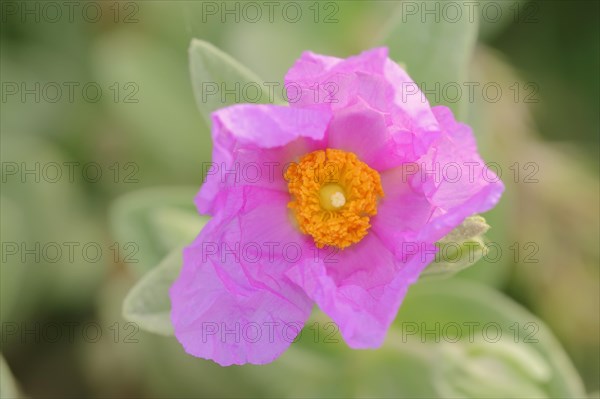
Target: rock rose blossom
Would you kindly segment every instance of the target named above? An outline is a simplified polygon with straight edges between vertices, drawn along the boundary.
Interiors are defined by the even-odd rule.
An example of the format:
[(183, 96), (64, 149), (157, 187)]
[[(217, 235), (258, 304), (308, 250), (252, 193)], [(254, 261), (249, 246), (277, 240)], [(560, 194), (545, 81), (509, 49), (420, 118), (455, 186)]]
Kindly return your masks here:
[(213, 216), (194, 242), (184, 250), (182, 271), (169, 291), (172, 305), (171, 317), (176, 337), (190, 355), (213, 360), (222, 365), (271, 362), (286, 350), (307, 320), (314, 303), (336, 323), (346, 343), (353, 348), (375, 348), (381, 345), (408, 288), (435, 256), (435, 243), (473, 214), (489, 210), (498, 202), (504, 187), (492, 171), (487, 170), (479, 155), (470, 127), (455, 120), (451, 111), (445, 106), (430, 106), (405, 71), (387, 57), (387, 48), (375, 48), (347, 60), (305, 52), (285, 76), (290, 106), (242, 104), (224, 108), (212, 113), (213, 162), (195, 202), (200, 212)]

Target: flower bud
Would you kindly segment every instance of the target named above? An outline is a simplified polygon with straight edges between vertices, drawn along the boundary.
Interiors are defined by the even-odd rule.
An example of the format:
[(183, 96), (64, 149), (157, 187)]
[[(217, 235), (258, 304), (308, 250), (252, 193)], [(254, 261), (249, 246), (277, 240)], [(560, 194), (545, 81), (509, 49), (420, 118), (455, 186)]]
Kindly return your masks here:
[(541, 398), (550, 397), (544, 388), (545, 384), (550, 381), (552, 372), (544, 358), (530, 346), (522, 343), (518, 344), (507, 339), (494, 342), (477, 341), (472, 343), (464, 342), (440, 344), (440, 361), (436, 362), (434, 372), (434, 386), (441, 398), (526, 398), (530, 397)]

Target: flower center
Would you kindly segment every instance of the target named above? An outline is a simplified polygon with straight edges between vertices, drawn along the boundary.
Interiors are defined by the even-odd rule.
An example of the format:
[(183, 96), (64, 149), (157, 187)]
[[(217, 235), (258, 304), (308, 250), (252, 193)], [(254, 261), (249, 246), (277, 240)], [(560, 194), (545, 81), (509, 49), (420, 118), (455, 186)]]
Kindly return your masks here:
[(345, 205), (346, 201), (345, 196), (343, 192), (343, 188), (337, 184), (326, 184), (320, 188), (320, 203), (323, 208), (329, 211), (335, 210)]
[(335, 149), (313, 151), (305, 155), (298, 162), (289, 166), (285, 174), (292, 200), (289, 205), (295, 216), (301, 231), (312, 236), (317, 247), (334, 246), (342, 249), (359, 242), (367, 233), (370, 226), (370, 217), (377, 214), (377, 200), (384, 195), (379, 174), (357, 158), (356, 154)]

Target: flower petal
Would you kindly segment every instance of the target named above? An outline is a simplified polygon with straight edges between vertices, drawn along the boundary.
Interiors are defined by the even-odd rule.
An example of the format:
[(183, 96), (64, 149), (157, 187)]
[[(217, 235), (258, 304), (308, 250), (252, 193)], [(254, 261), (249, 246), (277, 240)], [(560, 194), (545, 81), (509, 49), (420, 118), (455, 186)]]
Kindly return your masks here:
[(386, 171), (381, 174), (382, 185), (385, 195), (378, 204), (377, 215), (371, 219), (372, 231), (377, 234), (390, 250), (394, 252), (397, 257), (403, 257), (408, 248), (415, 244), (421, 230), (430, 220), (434, 213), (435, 208), (424, 194), (415, 190), (411, 187), (410, 180), (418, 171), (417, 163), (409, 163)]
[[(302, 290), (290, 281), (283, 273), (308, 251), (306, 239), (296, 232), (287, 217), (287, 198), (282, 193), (251, 187), (229, 189), (222, 211), (210, 221), (192, 245), (184, 250), (184, 264), (180, 276), (170, 290), (172, 309), (171, 316), (177, 338), (189, 354), (212, 360), (224, 366), (245, 363), (262, 364), (270, 362), (276, 358), (291, 344), (309, 316), (313, 304)], [(300, 257), (296, 252), (284, 251), (279, 245), (283, 242), (294, 242), (294, 249), (300, 248)]]
[(285, 76), (285, 82), (288, 100), (291, 106), (303, 108), (332, 109), (339, 109), (353, 102), (359, 91), (359, 86), (357, 82), (357, 73), (363, 73), (368, 75), (377, 74), (381, 75), (383, 71), (383, 66), (387, 57), (387, 48), (376, 48), (346, 59), (342, 59), (317, 54), (310, 52), (304, 52), (300, 58), (292, 67)]
[(355, 104), (336, 111), (327, 132), (328, 147), (352, 152), (373, 169), (380, 171), (386, 170), (397, 166), (409, 159), (415, 159), (414, 148), (415, 137), (410, 131), (400, 130), (389, 122), (388, 115), (372, 108), (360, 98)]
[(405, 256), (413, 247), (433, 244), (457, 227), (469, 216), (489, 210), (498, 202), (504, 187), (501, 181), (492, 171), (488, 170), (478, 154), (474, 138), (470, 129), (467, 125), (455, 122), (452, 112), (446, 107), (440, 106), (432, 108), (442, 128), (442, 133), (423, 157), (416, 162), (405, 164), (401, 167), (385, 171), (381, 175), (385, 196), (378, 205), (378, 213), (372, 220), (372, 230), (380, 236), (387, 247), (399, 257)]
[(213, 160), (207, 169), (206, 180), (196, 198), (196, 204), (200, 212), (206, 214), (214, 214), (218, 207), (215, 198), (220, 189), (233, 186), (255, 186), (285, 190), (286, 186), (282, 176), (285, 165), (299, 155), (322, 147), (322, 141), (331, 116), (328, 111), (308, 110), (270, 105), (236, 105), (216, 111), (212, 116)]
[(345, 341), (353, 348), (375, 348), (382, 344), (386, 333), (396, 314), (409, 285), (416, 281), (420, 272), (432, 259), (435, 253), (431, 247), (418, 249), (405, 263), (400, 262), (386, 247), (375, 234), (370, 233), (360, 243), (336, 253), (329, 253), (332, 249), (322, 250), (318, 260), (306, 259), (304, 263), (292, 267), (286, 274), (290, 279), (303, 288), (307, 295), (315, 301), (322, 310), (336, 322)]
[(497, 204), (504, 189), (504, 185), (497, 175), (489, 169), (478, 154), (474, 137), (468, 125), (456, 122), (450, 109), (444, 106), (437, 106), (432, 109), (443, 130), (443, 134), (435, 143), (427, 154), (419, 161), (420, 173), (412, 179), (413, 187), (423, 192), (435, 209), (432, 219), (421, 231), (421, 237), (428, 237), (437, 241), (463, 222), (465, 218), (477, 213), (481, 213), (489, 210)]
[[(402, 157), (405, 162), (414, 161), (423, 154), (440, 133), (439, 126), (427, 100), (415, 82), (394, 62), (387, 58), (387, 48), (376, 48), (344, 60), (306, 52), (287, 73), (286, 84), (290, 105), (297, 108), (332, 110), (337, 120), (344, 117), (360, 117), (359, 108), (372, 110), (366, 117), (376, 119), (374, 112), (378, 112), (384, 119), (388, 130), (386, 134), (372, 134), (383, 130), (377, 128), (380, 123), (370, 128), (363, 123), (354, 128), (350, 127), (346, 133), (352, 139), (357, 139), (358, 143), (371, 140), (378, 144), (374, 149), (367, 150), (371, 145), (361, 147), (363, 152), (368, 151), (373, 155), (380, 150), (380, 156), (366, 157), (376, 159), (374, 169), (383, 170), (398, 165), (396, 158)], [(336, 143), (343, 139), (341, 131), (334, 140)]]

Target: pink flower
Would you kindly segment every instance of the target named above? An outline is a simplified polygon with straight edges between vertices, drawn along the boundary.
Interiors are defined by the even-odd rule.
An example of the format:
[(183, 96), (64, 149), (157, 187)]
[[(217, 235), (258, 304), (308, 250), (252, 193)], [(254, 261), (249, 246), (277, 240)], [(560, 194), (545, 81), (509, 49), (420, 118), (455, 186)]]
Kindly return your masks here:
[(469, 216), (491, 209), (499, 200), (504, 184), (486, 167), (477, 152), (470, 126), (456, 122), (450, 110), (444, 106), (430, 107), (405, 71), (387, 57), (387, 48), (376, 48), (345, 60), (306, 52), (286, 74), (290, 106), (241, 104), (222, 109), (212, 114), (213, 162), (196, 200), (199, 211), (213, 217), (193, 243), (184, 250), (184, 264), (179, 278), (171, 288), (172, 320), (176, 337), (190, 355), (213, 360), (222, 365), (271, 362), (286, 350), (307, 320), (314, 302), (335, 322), (348, 345), (353, 348), (375, 348), (380, 346), (407, 290), (435, 255), (435, 243)]

